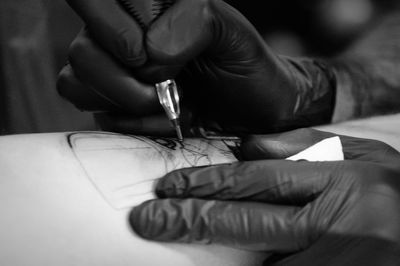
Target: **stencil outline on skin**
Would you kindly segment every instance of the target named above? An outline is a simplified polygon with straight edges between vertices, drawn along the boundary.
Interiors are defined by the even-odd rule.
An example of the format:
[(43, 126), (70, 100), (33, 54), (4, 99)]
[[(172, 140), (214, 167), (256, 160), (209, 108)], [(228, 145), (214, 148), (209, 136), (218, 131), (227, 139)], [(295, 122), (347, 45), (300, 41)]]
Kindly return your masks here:
[[(237, 160), (231, 150), (236, 144), (225, 141), (215, 141), (200, 139), (188, 139), (182, 144), (172, 138), (156, 138), (118, 134), (109, 132), (75, 132), (67, 135), (67, 141), (76, 158), (87, 176), (108, 203), (115, 209), (129, 208), (146, 200), (154, 198), (154, 182), (170, 171), (181, 168), (233, 162)], [(140, 177), (133, 175), (139, 171)]]

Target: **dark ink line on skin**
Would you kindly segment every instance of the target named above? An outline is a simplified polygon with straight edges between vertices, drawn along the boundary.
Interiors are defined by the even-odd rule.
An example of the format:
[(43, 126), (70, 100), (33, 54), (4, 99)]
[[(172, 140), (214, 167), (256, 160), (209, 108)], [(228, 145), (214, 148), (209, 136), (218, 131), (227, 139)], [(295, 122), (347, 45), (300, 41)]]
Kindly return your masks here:
[(177, 147), (179, 142), (177, 142), (173, 140), (168, 138), (156, 137), (147, 137), (147, 138), (160, 145), (168, 149), (173, 150), (177, 150)]
[(73, 135), (77, 133), (69, 133), (68, 135), (67, 133), (66, 139), (67, 137), (67, 142), (71, 150), (73, 150), (72, 140), (71, 140)]
[(129, 135), (122, 135), (117, 133), (109, 132), (88, 131), (78, 131), (80, 132), (75, 132), (69, 133), (66, 135), (67, 141), (68, 144), (71, 149), (73, 149), (73, 142), (72, 140), (75, 135), (86, 134), (96, 134), (97, 136), (102, 135), (106, 136), (110, 136), (110, 135), (122, 137), (131, 138)]
[[(189, 144), (185, 146), (183, 143), (169, 138), (153, 137), (146, 137), (158, 144), (170, 150), (171, 150), (175, 151), (180, 150), (182, 154), (182, 156), (187, 163), (192, 166), (196, 166), (197, 162), (203, 158), (208, 158), (207, 154), (196, 151), (196, 146), (192, 149), (189, 148)], [(190, 154), (195, 158), (193, 163), (190, 161), (185, 154), (185, 152)], [(210, 161), (209, 159), (206, 160)]]
[(178, 142), (180, 143), (181, 147), (181, 149), (184, 149), (185, 147), (185, 145), (183, 141)]
[[(184, 160), (190, 165), (195, 166), (198, 161), (205, 157), (209, 156), (195, 150), (197, 148), (190, 149), (190, 144), (185, 145), (184, 142), (180, 142), (176, 140), (170, 138), (156, 137), (147, 136), (146, 138), (167, 149), (175, 151), (179, 149), (182, 153)], [(212, 141), (208, 141), (207, 144), (213, 147), (221, 152), (222, 154), (229, 155), (232, 153), (236, 159), (241, 160), (240, 149), (240, 141), (230, 141), (222, 140), (223, 144), (229, 149), (227, 150), (221, 149), (221, 148), (213, 144)], [(195, 158), (195, 162), (193, 163), (185, 156), (185, 152), (191, 154)]]
[(114, 147), (112, 148), (100, 148), (86, 149), (82, 149), (82, 151), (89, 151), (87, 152), (96, 151), (103, 151), (124, 150), (146, 150), (153, 149), (150, 147), (125, 147), (127, 148), (123, 147), (119, 148)]
[(84, 173), (87, 178), (97, 190), (100, 194), (101, 196), (113, 209), (118, 210), (118, 208), (114, 207), (114, 206), (107, 198), (103, 192), (102, 194), (102, 192), (94, 181), (93, 181), (88, 172), (83, 164), (83, 163), (79, 158), (74, 148), (73, 142), (72, 140), (73, 136), (83, 133), (87, 133), (91, 134), (93, 132), (83, 132), (79, 133), (75, 132), (73, 133), (71, 133), (67, 134), (66, 139), (67, 137), (67, 142), (75, 158), (79, 164), (82, 169)]

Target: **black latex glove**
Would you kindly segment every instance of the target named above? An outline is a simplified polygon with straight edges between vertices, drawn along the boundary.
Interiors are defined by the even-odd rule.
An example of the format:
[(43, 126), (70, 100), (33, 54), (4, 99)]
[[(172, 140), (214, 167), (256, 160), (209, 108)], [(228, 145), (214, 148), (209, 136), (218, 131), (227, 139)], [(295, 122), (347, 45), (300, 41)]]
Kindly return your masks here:
[(307, 129), (273, 136), (251, 138), (243, 144), (243, 155), (248, 159), (258, 159), (255, 161), (241, 162), (225, 165), (178, 170), (168, 174), (157, 183), (156, 192), (161, 199), (148, 201), (134, 208), (129, 219), (134, 231), (144, 238), (161, 241), (217, 243), (250, 250), (272, 252), (277, 254), (264, 263), (268, 265), (374, 265), (400, 265), (400, 154), (389, 146), (378, 141), (341, 136), (346, 160), (331, 162), (286, 161), (282, 159), (297, 153), (320, 140), (333, 136), (333, 134)]
[[(199, 1), (195, 0), (178, 0), (159, 17), (151, 13), (151, 3), (157, 4), (172, 1), (124, 0), (134, 6), (145, 6), (137, 9), (144, 23), (140, 23), (113, 0), (87, 0), (83, 1), (69, 0), (68, 2), (86, 23), (87, 27), (78, 36), (73, 43), (69, 54), (71, 66), (67, 66), (61, 73), (58, 85), (59, 93), (82, 109), (118, 112), (118, 116), (103, 120), (103, 124), (112, 126), (114, 130), (139, 132), (149, 126), (151, 133), (155, 124), (160, 129), (159, 117), (165, 118), (155, 93), (154, 84), (169, 78), (176, 78), (181, 90), (184, 105), (195, 118), (224, 131), (236, 133), (245, 132), (268, 132), (290, 128), (319, 124), (329, 122), (332, 114), (335, 82), (335, 78), (330, 71), (323, 63), (305, 59), (296, 60), (277, 56), (267, 45), (250, 22), (231, 6), (220, 0)], [(183, 125), (194, 123), (192, 115), (187, 115), (191, 118)]]

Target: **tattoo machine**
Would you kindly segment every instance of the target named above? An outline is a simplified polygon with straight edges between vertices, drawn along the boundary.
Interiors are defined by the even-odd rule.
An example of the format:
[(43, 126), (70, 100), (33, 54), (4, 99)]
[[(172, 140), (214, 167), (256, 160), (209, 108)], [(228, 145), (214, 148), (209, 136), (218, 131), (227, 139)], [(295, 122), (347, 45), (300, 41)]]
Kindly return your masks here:
[[(134, 17), (143, 30), (146, 31), (147, 27), (175, 2), (175, 0), (117, 0), (120, 4), (130, 15)], [(169, 79), (162, 82), (156, 83), (155, 86), (160, 103), (164, 109), (176, 132), (178, 140), (182, 143), (183, 137), (180, 124), (180, 99), (176, 83), (174, 79)]]

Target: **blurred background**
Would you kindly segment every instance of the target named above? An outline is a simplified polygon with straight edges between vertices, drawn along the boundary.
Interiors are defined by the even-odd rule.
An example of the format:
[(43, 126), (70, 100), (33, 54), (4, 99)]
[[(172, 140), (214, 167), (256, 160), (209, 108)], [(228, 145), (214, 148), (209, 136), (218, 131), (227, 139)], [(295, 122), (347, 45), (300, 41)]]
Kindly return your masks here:
[[(81, 21), (63, 0), (0, 0), (0, 134), (11, 134), (87, 130), (96, 129), (91, 114), (78, 110), (59, 96), (56, 91), (56, 82), (58, 73), (65, 63), (67, 58), (68, 47), (82, 25)], [(391, 10), (399, 7), (398, 0), (281, 0), (258, 1), (229, 0), (228, 2), (239, 10), (249, 19), (272, 48), (278, 53), (293, 56), (309, 56), (330, 57), (341, 53), (378, 19)]]

